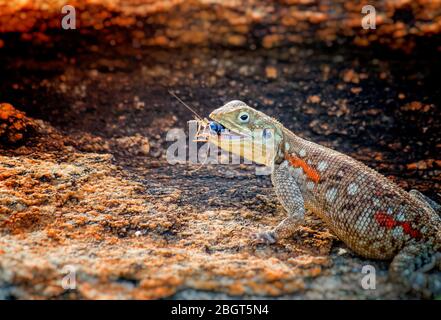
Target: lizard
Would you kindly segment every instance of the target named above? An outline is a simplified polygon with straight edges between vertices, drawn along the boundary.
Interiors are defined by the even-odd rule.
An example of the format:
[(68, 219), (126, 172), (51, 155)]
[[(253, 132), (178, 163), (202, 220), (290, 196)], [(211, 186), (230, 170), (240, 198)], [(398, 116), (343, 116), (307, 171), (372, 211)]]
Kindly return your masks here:
[(440, 285), (432, 282), (427, 272), (436, 266), (441, 267), (441, 206), (415, 189), (407, 192), (391, 180), (354, 158), (321, 145), (302, 138), (290, 131), (278, 121), (238, 100), (232, 100), (209, 114), (210, 122), (206, 122), (201, 136), (207, 141), (222, 149), (271, 168), (271, 180), (277, 197), (288, 216), (272, 229), (254, 235), (253, 244), (273, 244), (282, 239), (290, 238), (304, 221), (305, 210), (309, 210), (324, 221), (326, 226), (355, 253), (369, 259), (390, 260), (389, 273), (390, 279), (403, 285), (409, 290), (414, 290), (430, 296), (434, 292), (441, 292)]

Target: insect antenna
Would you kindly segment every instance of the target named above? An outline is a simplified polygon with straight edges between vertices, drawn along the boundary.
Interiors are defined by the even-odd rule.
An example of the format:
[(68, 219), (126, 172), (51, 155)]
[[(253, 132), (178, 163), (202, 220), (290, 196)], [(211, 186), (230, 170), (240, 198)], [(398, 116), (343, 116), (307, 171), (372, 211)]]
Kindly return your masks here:
[(189, 110), (195, 115), (198, 120), (203, 121), (203, 118), (192, 108), (179, 98), (175, 93), (170, 90), (168, 90), (169, 94), (170, 94), (174, 97)]
[[(200, 132), (205, 130), (208, 124), (208, 120), (206, 118), (202, 118), (197, 112), (178, 97), (175, 93), (170, 90), (168, 90), (169, 94), (176, 98), (179, 102), (183, 105), (195, 115), (198, 127), (197, 130), (196, 136), (196, 140), (193, 141), (207, 142), (207, 140), (198, 140), (200, 137)], [(195, 169), (190, 171), (190, 173), (196, 172), (197, 171), (201, 169), (206, 163), (208, 159), (209, 147), (209, 145), (207, 145), (207, 149), (204, 161), (203, 161), (199, 167)]]

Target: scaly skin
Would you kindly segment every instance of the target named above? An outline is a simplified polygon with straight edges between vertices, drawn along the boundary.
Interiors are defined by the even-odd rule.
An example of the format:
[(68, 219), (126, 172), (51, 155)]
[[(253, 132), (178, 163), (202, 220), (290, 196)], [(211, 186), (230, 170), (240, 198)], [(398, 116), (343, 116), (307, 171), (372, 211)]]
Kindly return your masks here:
[[(258, 234), (254, 240), (255, 243), (273, 243), (282, 238), (290, 238), (304, 220), (305, 209), (309, 210), (321, 218), (332, 231), (353, 251), (364, 257), (378, 259), (392, 259), (389, 275), (393, 280), (404, 284), (407, 288), (422, 292), (426, 296), (441, 291), (440, 284), (432, 282), (424, 272), (429, 270), (440, 260), (441, 240), (440, 206), (415, 190), (406, 192), (390, 180), (353, 158), (296, 136), (279, 122), (239, 101), (232, 101), (211, 113), (210, 117), (230, 131), (228, 135), (209, 133), (206, 140), (224, 149), (254, 161), (272, 167), (272, 180), (277, 196), (289, 216), (272, 230)], [(253, 145), (264, 149), (258, 156), (252, 153)], [(225, 138), (238, 135), (242, 137), (231, 140)], [(265, 147), (271, 139), (274, 148)]]

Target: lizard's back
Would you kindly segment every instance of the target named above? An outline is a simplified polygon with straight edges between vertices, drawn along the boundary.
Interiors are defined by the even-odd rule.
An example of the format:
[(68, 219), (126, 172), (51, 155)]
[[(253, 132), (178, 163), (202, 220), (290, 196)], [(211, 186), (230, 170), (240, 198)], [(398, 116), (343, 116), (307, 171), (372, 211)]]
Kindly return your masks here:
[(288, 140), (290, 145), (287, 155), (289, 161), (304, 164), (290, 167), (291, 173), (295, 178), (301, 190), (307, 208), (323, 219), (333, 232), (349, 246), (354, 251), (366, 257), (381, 259), (391, 259), (406, 243), (422, 241), (432, 243), (435, 249), (439, 250), (441, 229), (441, 219), (431, 208), (402, 189), (390, 180), (355, 159), (323, 146), (296, 137)]

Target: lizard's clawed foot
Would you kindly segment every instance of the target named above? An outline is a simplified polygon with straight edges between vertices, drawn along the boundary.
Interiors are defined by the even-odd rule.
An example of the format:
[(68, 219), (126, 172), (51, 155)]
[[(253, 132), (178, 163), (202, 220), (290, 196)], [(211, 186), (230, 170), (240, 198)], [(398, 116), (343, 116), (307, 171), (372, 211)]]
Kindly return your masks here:
[(265, 232), (261, 232), (253, 235), (252, 242), (253, 245), (262, 244), (273, 244), (277, 241), (275, 233), (272, 231), (269, 231)]

